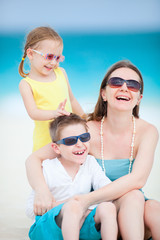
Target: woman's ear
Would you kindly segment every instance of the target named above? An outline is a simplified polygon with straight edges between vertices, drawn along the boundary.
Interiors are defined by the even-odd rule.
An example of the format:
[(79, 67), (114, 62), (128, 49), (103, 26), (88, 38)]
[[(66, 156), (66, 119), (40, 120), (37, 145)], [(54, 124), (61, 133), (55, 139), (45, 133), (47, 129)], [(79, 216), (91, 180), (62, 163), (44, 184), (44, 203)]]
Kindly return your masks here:
[(137, 105), (139, 105), (141, 101), (141, 100), (143, 97), (143, 95), (141, 93), (138, 98)]
[(52, 143), (51, 146), (55, 152), (56, 153), (59, 155), (60, 153), (61, 155), (61, 152), (58, 144), (54, 143)]
[(106, 93), (106, 89), (101, 89), (101, 96), (104, 102), (108, 101), (107, 100)]

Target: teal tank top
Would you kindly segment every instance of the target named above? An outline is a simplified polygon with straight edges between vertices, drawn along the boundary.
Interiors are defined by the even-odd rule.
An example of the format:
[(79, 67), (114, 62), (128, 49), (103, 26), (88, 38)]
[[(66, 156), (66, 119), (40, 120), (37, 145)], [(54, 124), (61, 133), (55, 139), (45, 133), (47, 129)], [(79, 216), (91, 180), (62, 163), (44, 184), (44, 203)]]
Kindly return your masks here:
[[(129, 170), (129, 166), (130, 162), (129, 159), (117, 159), (113, 160), (104, 160), (105, 172), (107, 176), (108, 177), (109, 177), (111, 181), (113, 181), (127, 174), (128, 174)], [(101, 159), (97, 159), (97, 161), (102, 168), (102, 161)], [(131, 170), (132, 172), (132, 168), (134, 161), (134, 159), (132, 162)]]
[[(129, 159), (115, 159), (113, 160), (104, 160), (105, 172), (106, 176), (112, 181), (114, 181), (119, 178), (123, 176), (128, 174), (129, 170), (129, 166), (130, 162)], [(103, 170), (102, 164), (102, 160), (100, 159), (96, 159), (99, 164), (102, 168)], [(132, 171), (133, 164), (135, 160), (135, 159), (132, 161), (131, 170)], [(148, 198), (144, 196), (145, 200), (148, 200)], [(142, 191), (142, 194), (143, 192), (141, 188), (140, 191)]]

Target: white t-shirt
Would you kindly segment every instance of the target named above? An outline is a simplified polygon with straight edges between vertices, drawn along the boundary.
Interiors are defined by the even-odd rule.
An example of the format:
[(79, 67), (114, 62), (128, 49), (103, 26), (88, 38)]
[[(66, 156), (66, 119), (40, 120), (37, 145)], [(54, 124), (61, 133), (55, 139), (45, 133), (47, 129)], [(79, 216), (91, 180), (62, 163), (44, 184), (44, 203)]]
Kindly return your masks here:
[[(100, 188), (110, 183), (110, 179), (106, 176), (104, 172), (93, 156), (89, 155), (88, 155), (84, 164), (80, 166), (79, 170), (76, 175), (74, 179), (72, 181), (72, 177), (70, 177), (65, 169), (61, 163), (57, 158), (51, 160), (47, 159), (48, 160), (43, 161), (42, 165), (43, 167), (43, 173), (47, 184), (56, 201), (62, 201), (69, 198), (73, 197), (75, 195), (90, 193), (91, 189), (95, 190)], [(32, 192), (28, 199), (27, 204), (26, 212), (27, 216), (33, 219), (35, 218), (33, 210), (34, 198), (35, 193), (32, 189)], [(94, 207), (90, 207), (91, 210)]]

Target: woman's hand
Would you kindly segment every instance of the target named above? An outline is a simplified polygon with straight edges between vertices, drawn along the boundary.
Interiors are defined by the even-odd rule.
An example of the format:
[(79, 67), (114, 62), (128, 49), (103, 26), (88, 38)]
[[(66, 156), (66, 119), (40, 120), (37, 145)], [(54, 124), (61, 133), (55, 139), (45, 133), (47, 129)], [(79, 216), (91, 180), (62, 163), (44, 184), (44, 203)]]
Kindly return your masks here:
[(89, 198), (89, 194), (83, 194), (79, 195), (76, 195), (72, 198), (75, 200), (79, 202), (82, 208), (84, 213), (85, 213), (91, 204), (90, 205)]
[(48, 191), (44, 190), (46, 191), (35, 192), (34, 207), (34, 214), (37, 215), (42, 215), (44, 214), (55, 206), (55, 202), (56, 203), (54, 198), (50, 191)]

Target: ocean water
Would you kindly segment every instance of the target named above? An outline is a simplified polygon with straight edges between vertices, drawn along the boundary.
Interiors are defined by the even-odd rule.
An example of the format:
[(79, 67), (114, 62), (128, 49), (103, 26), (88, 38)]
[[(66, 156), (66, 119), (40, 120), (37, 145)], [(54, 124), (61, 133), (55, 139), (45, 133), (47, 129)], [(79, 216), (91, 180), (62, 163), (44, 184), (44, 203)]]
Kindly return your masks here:
[[(77, 34), (71, 33), (66, 34), (60, 33), (63, 39), (64, 45), (64, 49), (63, 53), (65, 57), (65, 61), (60, 66), (64, 67), (67, 73), (72, 90), (79, 102), (88, 109), (95, 104), (97, 99), (101, 82), (108, 68), (117, 61), (124, 59), (128, 59), (140, 69), (144, 79), (144, 92), (143, 103), (146, 107), (147, 104), (155, 104), (160, 103), (160, 32), (154, 32), (152, 33), (142, 33), (134, 34), (136, 33), (120, 34), (85, 34), (81, 33)], [(0, 93), (1, 105), (4, 110), (10, 108), (11, 101), (13, 105), (12, 109), (19, 109), (20, 97), (18, 87), (21, 77), (18, 72), (18, 66), (21, 60), (25, 39), (25, 34), (4, 35), (0, 34), (0, 50), (1, 54), (0, 63), (1, 67), (0, 74), (0, 84), (1, 82)], [(25, 64), (25, 68), (29, 70), (29, 66), (26, 60)]]

